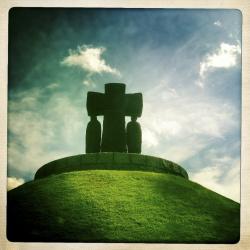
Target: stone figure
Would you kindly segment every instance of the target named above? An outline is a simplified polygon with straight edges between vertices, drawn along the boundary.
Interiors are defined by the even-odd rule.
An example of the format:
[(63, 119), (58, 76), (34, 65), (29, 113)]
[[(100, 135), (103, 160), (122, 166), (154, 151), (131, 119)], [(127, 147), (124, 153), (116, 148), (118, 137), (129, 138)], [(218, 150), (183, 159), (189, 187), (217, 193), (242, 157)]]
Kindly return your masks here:
[(140, 124), (135, 120), (138, 118), (133, 116), (132, 115), (131, 120), (127, 125), (126, 133), (127, 139), (127, 145), (128, 153), (141, 153), (142, 134)]
[(102, 115), (104, 116), (103, 123), (103, 129), (101, 143), (101, 152), (127, 152), (126, 137), (125, 120), (125, 116), (137, 117), (141, 116), (143, 104), (142, 97), (142, 93), (130, 94), (125, 94), (126, 85), (121, 83), (109, 83), (105, 85), (105, 93), (88, 92), (87, 99), (87, 109), (89, 117)]
[(91, 116), (91, 120), (89, 122), (87, 126), (86, 133), (86, 153), (95, 153), (100, 152), (101, 140), (101, 125), (96, 116)]

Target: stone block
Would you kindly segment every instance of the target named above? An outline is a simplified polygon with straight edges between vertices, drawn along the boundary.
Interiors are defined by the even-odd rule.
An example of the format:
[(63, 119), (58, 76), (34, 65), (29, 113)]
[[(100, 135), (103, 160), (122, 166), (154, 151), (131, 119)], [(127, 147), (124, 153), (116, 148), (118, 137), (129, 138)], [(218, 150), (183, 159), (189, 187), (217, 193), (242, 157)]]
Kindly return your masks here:
[(173, 164), (173, 168), (175, 173), (180, 174), (181, 174), (181, 171), (179, 166), (175, 164)]
[(112, 152), (103, 152), (105, 153), (100, 153), (98, 154), (97, 163), (100, 164), (111, 164), (112, 166), (113, 162), (113, 157), (114, 157)]
[(130, 163), (130, 155), (126, 153), (121, 153), (115, 152), (114, 155), (114, 164), (117, 165), (129, 165)]
[(130, 157), (130, 161), (132, 165), (138, 165), (143, 166), (147, 165), (145, 164), (146, 162), (146, 158), (145, 160), (146, 156), (144, 155), (130, 153), (129, 155)]
[(97, 161), (97, 153), (88, 153), (90, 154), (86, 154), (82, 155), (82, 166), (85, 166), (90, 164), (91, 165), (95, 164)]
[(75, 155), (77, 156), (68, 157), (67, 161), (67, 165), (71, 167), (72, 168), (80, 168), (82, 165), (82, 157), (83, 159), (82, 155)]
[(161, 164), (161, 159), (156, 157), (151, 156), (147, 158), (147, 164), (149, 167), (154, 169), (155, 168), (159, 168)]
[(72, 158), (70, 157), (64, 157), (66, 158), (59, 159), (54, 161), (50, 163), (51, 167), (53, 167), (53, 166), (57, 168), (67, 168), (69, 165), (69, 158)]

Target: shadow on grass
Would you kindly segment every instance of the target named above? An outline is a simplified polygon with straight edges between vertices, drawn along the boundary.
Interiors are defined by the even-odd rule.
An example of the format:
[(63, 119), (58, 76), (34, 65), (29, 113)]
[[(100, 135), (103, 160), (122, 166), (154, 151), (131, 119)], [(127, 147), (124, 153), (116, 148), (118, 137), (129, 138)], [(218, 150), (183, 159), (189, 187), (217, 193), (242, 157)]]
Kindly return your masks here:
[(168, 220), (170, 223), (166, 225), (166, 230), (169, 230), (171, 234), (176, 234), (180, 237), (174, 242), (179, 243), (237, 243), (240, 238), (240, 205), (237, 203), (197, 184), (179, 177), (168, 175), (169, 181), (159, 180), (154, 182), (155, 192), (162, 195), (167, 204), (162, 204), (163, 208), (166, 207), (169, 214)]
[[(94, 242), (103, 239), (102, 231), (98, 229), (98, 224), (94, 223), (99, 219), (94, 217), (98, 213), (100, 217), (100, 208), (96, 206), (95, 202), (88, 200), (85, 202), (82, 200), (76, 200), (77, 195), (76, 190), (66, 186), (62, 187), (56, 178), (51, 177), (51, 184), (48, 189), (43, 185), (43, 181), (40, 181), (40, 185), (32, 185), (35, 183), (29, 183), (16, 190), (9, 191), (7, 197), (7, 237), (9, 241), (18, 242)], [(81, 211), (88, 211), (89, 213), (83, 215)], [(64, 199), (55, 198), (60, 197)]]
[(172, 175), (146, 172), (124, 171), (92, 170), (67, 173), (34, 181), (8, 192), (8, 210), (7, 223), (8, 239), (12, 241), (41, 242), (139, 242), (162, 243), (236, 243), (239, 236), (239, 204), (228, 199), (183, 178)]

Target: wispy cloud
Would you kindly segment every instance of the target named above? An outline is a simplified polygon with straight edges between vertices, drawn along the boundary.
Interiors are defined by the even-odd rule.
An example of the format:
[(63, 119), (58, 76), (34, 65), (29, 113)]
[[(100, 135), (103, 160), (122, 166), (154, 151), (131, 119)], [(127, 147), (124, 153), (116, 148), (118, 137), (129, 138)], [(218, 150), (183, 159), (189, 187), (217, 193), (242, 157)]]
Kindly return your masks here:
[(220, 20), (218, 20), (213, 23), (215, 26), (221, 27), (222, 26), (222, 22), (221, 24)]
[(93, 46), (81, 45), (83, 46), (78, 46), (76, 50), (69, 50), (69, 55), (63, 59), (62, 64), (68, 66), (77, 66), (91, 74), (98, 73), (108, 73), (120, 76), (120, 72), (115, 68), (114, 68), (107, 64), (107, 63), (102, 57), (103, 53), (107, 50), (103, 47), (91, 47)]
[(208, 160), (209, 164), (205, 164), (205, 167), (194, 172), (191, 172), (190, 175), (191, 180), (196, 182), (214, 191), (232, 199), (238, 202), (240, 201), (240, 162), (239, 158), (225, 157), (220, 156), (214, 157), (208, 152), (207, 153), (210, 157)]
[(59, 87), (60, 85), (58, 82), (54, 82), (50, 84), (47, 86), (47, 88), (53, 90), (51, 89), (55, 89)]
[[(211, 98), (206, 100), (202, 99), (198, 96), (193, 95), (191, 96), (179, 93), (178, 91), (168, 87), (167, 84), (158, 84), (144, 95), (144, 108), (143, 115), (140, 120), (141, 120), (143, 132), (143, 149), (149, 152), (163, 153), (166, 157), (179, 162), (185, 160), (195, 154), (198, 154), (200, 150), (209, 145), (213, 139), (222, 140), (231, 131), (237, 127), (238, 123), (236, 118), (238, 113), (236, 109), (229, 103)], [(164, 150), (161, 149), (164, 144)]]
[(221, 43), (220, 46), (214, 53), (206, 55), (204, 60), (200, 63), (200, 71), (199, 73), (201, 77), (205, 77), (205, 75), (208, 71), (213, 69), (216, 68), (229, 68), (235, 66), (236, 66), (238, 56), (241, 52), (240, 46), (238, 44), (236, 45), (232, 45), (225, 43)]
[(207, 54), (202, 62), (200, 62), (200, 66), (199, 73), (200, 78), (195, 82), (197, 86), (201, 87), (202, 88), (204, 87), (205, 81), (207, 74), (211, 72), (215, 69), (223, 68), (226, 69), (236, 66), (239, 60), (239, 56), (241, 53), (241, 49), (239, 44), (233, 45), (225, 43), (221, 43), (219, 48), (218, 48), (212, 53)]
[(81, 107), (76, 105), (69, 97), (61, 92), (54, 92), (47, 96), (46, 89), (35, 88), (25, 91), (23, 91), (17, 95), (9, 103), (9, 117), (8, 130), (13, 139), (8, 143), (8, 166), (13, 170), (17, 169), (22, 172), (22, 177), (33, 175), (37, 169), (47, 162), (59, 158), (73, 154), (82, 153), (84, 149), (83, 146), (83, 140), (79, 140), (79, 134), (84, 134), (83, 130), (84, 124), (84, 118), (81, 111)]
[(25, 181), (23, 180), (25, 179), (13, 177), (8, 177), (7, 182), (7, 189), (8, 191), (13, 189), (23, 184), (24, 184)]

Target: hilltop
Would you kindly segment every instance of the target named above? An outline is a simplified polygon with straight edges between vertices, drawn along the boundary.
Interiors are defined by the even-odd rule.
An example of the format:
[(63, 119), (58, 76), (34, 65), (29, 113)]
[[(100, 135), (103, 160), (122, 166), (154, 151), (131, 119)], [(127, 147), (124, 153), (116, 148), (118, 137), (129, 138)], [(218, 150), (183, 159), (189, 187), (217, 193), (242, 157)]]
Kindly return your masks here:
[(165, 173), (119, 170), (81, 170), (83, 171), (68, 172), (55, 175), (29, 182), (15, 189), (8, 192), (8, 209), (7, 234), (9, 241), (71, 242), (133, 242), (210, 243), (236, 243), (239, 239), (240, 217), (240, 205), (235, 202), (182, 177)]

